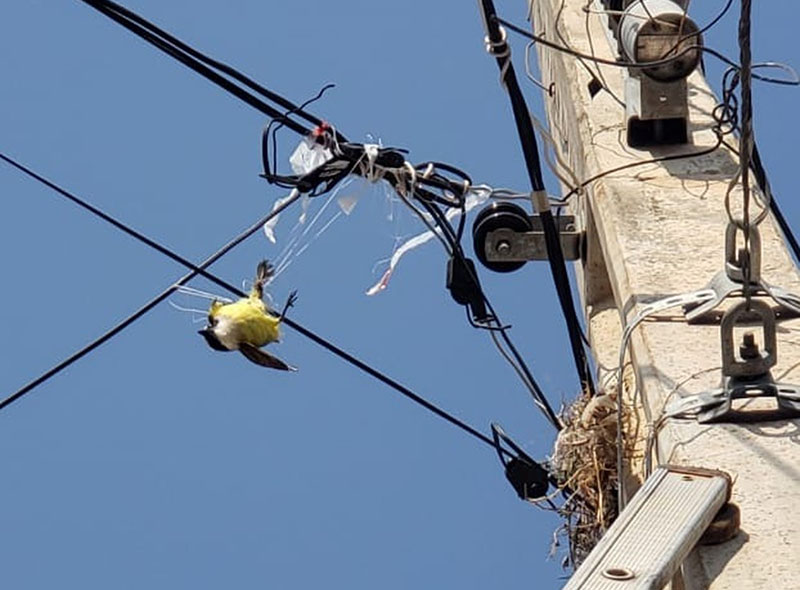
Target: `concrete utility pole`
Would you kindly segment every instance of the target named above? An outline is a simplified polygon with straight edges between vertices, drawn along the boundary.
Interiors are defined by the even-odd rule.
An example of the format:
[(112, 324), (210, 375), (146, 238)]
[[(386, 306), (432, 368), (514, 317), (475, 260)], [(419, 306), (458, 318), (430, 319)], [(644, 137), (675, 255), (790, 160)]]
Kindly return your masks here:
[[(721, 379), (721, 322), (687, 323), (680, 308), (652, 315), (633, 332), (630, 344), (630, 364), (624, 374), (623, 399), (635, 405), (641, 424), (625, 434), (638, 441), (639, 459), (626, 461), (627, 496), (631, 495), (644, 474), (644, 441), (651, 431), (654, 435), (653, 465), (671, 463), (722, 470), (733, 477), (732, 501), (741, 508), (741, 529), (735, 538), (720, 545), (700, 546), (690, 554), (672, 587), (689, 589), (800, 589), (800, 419), (704, 424), (693, 420), (661, 419), (665, 407), (681, 398), (719, 387)], [(707, 155), (641, 166), (609, 175), (589, 185), (584, 195), (572, 200), (573, 210), (587, 232), (588, 255), (578, 272), (593, 353), (601, 367), (617, 368), (623, 328), (646, 303), (672, 295), (702, 290), (723, 267), (725, 230), (729, 222), (723, 199), (740, 162), (734, 152), (723, 146)], [(607, 92), (590, 93), (591, 75), (577, 58), (537, 43), (544, 86), (554, 85), (553, 97), (544, 94), (550, 127), (560, 154), (581, 181), (615, 167), (660, 156), (698, 151), (716, 144), (711, 113), (718, 102), (698, 69), (688, 79), (689, 113), (689, 144), (631, 149), (626, 140), (625, 109)], [(602, 3), (595, 1), (587, 12), (587, 0), (533, 0), (530, 5), (534, 33), (560, 44), (554, 21), (560, 9), (558, 27), (564, 42), (577, 51), (611, 60), (617, 59), (616, 41), (610, 38)], [(800, 278), (771, 215), (760, 226), (762, 249), (761, 275), (765, 282), (800, 294)], [(780, 321), (777, 330), (777, 365), (771, 369), (776, 382), (800, 384), (800, 321)], [(600, 65), (601, 77), (613, 94), (624, 101), (623, 69)], [(773, 398), (745, 402), (744, 412), (765, 400), (775, 406)], [(737, 351), (743, 336), (737, 327), (733, 343)], [(742, 298), (730, 298), (720, 309), (730, 308)], [(734, 191), (733, 200), (740, 211), (741, 191)], [(771, 298), (759, 298), (775, 307)], [(596, 73), (597, 65), (585, 62)]]

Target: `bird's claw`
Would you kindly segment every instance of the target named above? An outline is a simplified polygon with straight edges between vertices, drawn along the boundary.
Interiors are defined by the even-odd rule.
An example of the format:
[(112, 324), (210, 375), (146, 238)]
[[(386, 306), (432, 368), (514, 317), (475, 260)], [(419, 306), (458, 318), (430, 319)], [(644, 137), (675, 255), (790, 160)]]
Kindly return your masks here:
[(297, 290), (293, 290), (290, 294), (285, 304), (280, 316), (281, 319), (285, 319), (288, 309), (294, 306), (297, 298)]

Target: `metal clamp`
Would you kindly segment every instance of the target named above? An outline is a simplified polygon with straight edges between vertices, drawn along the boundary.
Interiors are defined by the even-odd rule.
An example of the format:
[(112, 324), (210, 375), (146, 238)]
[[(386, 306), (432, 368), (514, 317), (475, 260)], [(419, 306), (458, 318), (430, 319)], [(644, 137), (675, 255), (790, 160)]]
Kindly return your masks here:
[[(694, 416), (699, 423), (747, 421), (756, 421), (760, 419), (775, 419), (775, 417), (800, 417), (800, 386), (792, 384), (774, 382), (769, 372), (764, 376), (749, 380), (733, 377), (725, 377), (722, 387), (713, 389), (680, 399), (667, 406), (664, 416), (686, 418)], [(735, 400), (751, 399), (757, 397), (771, 397), (776, 399), (778, 407), (777, 412), (763, 413), (753, 413), (734, 410), (731, 403)]]

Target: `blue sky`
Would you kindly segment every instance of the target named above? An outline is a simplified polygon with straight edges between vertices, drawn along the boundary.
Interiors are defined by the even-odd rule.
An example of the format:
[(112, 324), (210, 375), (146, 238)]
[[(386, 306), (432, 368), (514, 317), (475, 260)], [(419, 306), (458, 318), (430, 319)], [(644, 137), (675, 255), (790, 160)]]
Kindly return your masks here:
[[(517, 500), (491, 450), (288, 330), (274, 352), (301, 369), (294, 375), (265, 371), (237, 355), (214, 353), (197, 334), (190, 315), (164, 304), (109, 343), (1, 413), (0, 568), (8, 588), (271, 588), (560, 587), (560, 561), (546, 558), (557, 519)], [(0, 149), (189, 258), (199, 261), (266, 212), (282, 192), (259, 179), (261, 115), (156, 51), (77, 0), (9, 2), (0, 25)], [(478, 182), (528, 189), (510, 111), (493, 62), (484, 52), (476, 2), (257, 2), (131, 0), (126, 5), (192, 44), (298, 102), (314, 95), (325, 82), (338, 85), (312, 108), (359, 142), (371, 137), (409, 150), (412, 161), (441, 160), (462, 167)], [(535, 457), (546, 455), (554, 434), (484, 333), (473, 330), (444, 288), (445, 255), (434, 242), (404, 258), (387, 291), (371, 298), (363, 295), (398, 238), (420, 231), (408, 214), (391, 220), (384, 190), (365, 191), (352, 215), (338, 220), (270, 287), (277, 301), (299, 289), (294, 318), (484, 431), (495, 419)], [(7, 166), (0, 166), (4, 325), (0, 388), (3, 398), (114, 324), (182, 275), (184, 269), (86, 214)], [(547, 266), (540, 262), (509, 276), (481, 272), (485, 288), (554, 405), (577, 394), (577, 383)], [(796, 150), (788, 147), (797, 130), (795, 89), (755, 85), (756, 134), (777, 195), (797, 232)], [(754, 58), (800, 64), (793, 24), (800, 16), (797, 3), (770, 3), (756, 8)], [(212, 268), (235, 284), (251, 277), (257, 261), (280, 252), (259, 233)], [(735, 17), (731, 13), (707, 37), (706, 43), (735, 58)], [(522, 0), (497, 2), (503, 16), (523, 24), (526, 6)], [(693, 5), (695, 20), (705, 24), (722, 2)], [(541, 92), (523, 82), (531, 108), (541, 111)], [(722, 69), (709, 57), (709, 76), (715, 89)], [(287, 157), (298, 138), (286, 131), (281, 152)], [(515, 38), (513, 48), (520, 73), (524, 42)], [(279, 225), (279, 238), (287, 237), (295, 212)], [(202, 280), (194, 286), (219, 291)]]

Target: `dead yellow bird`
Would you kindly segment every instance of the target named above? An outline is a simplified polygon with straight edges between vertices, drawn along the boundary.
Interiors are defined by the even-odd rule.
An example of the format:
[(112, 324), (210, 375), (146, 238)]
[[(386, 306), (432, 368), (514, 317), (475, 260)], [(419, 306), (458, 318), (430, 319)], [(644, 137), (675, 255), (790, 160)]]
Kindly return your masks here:
[(206, 327), (198, 332), (215, 351), (240, 351), (247, 359), (261, 366), (282, 370), (297, 370), (285, 362), (261, 349), (266, 345), (280, 340), (280, 326), (289, 308), (294, 305), (297, 295), (296, 290), (290, 294), (280, 315), (275, 315), (265, 304), (263, 300), (264, 286), (274, 274), (274, 268), (265, 260), (258, 264), (255, 280), (249, 296), (230, 303), (223, 303), (216, 300), (212, 301), (208, 314)]

